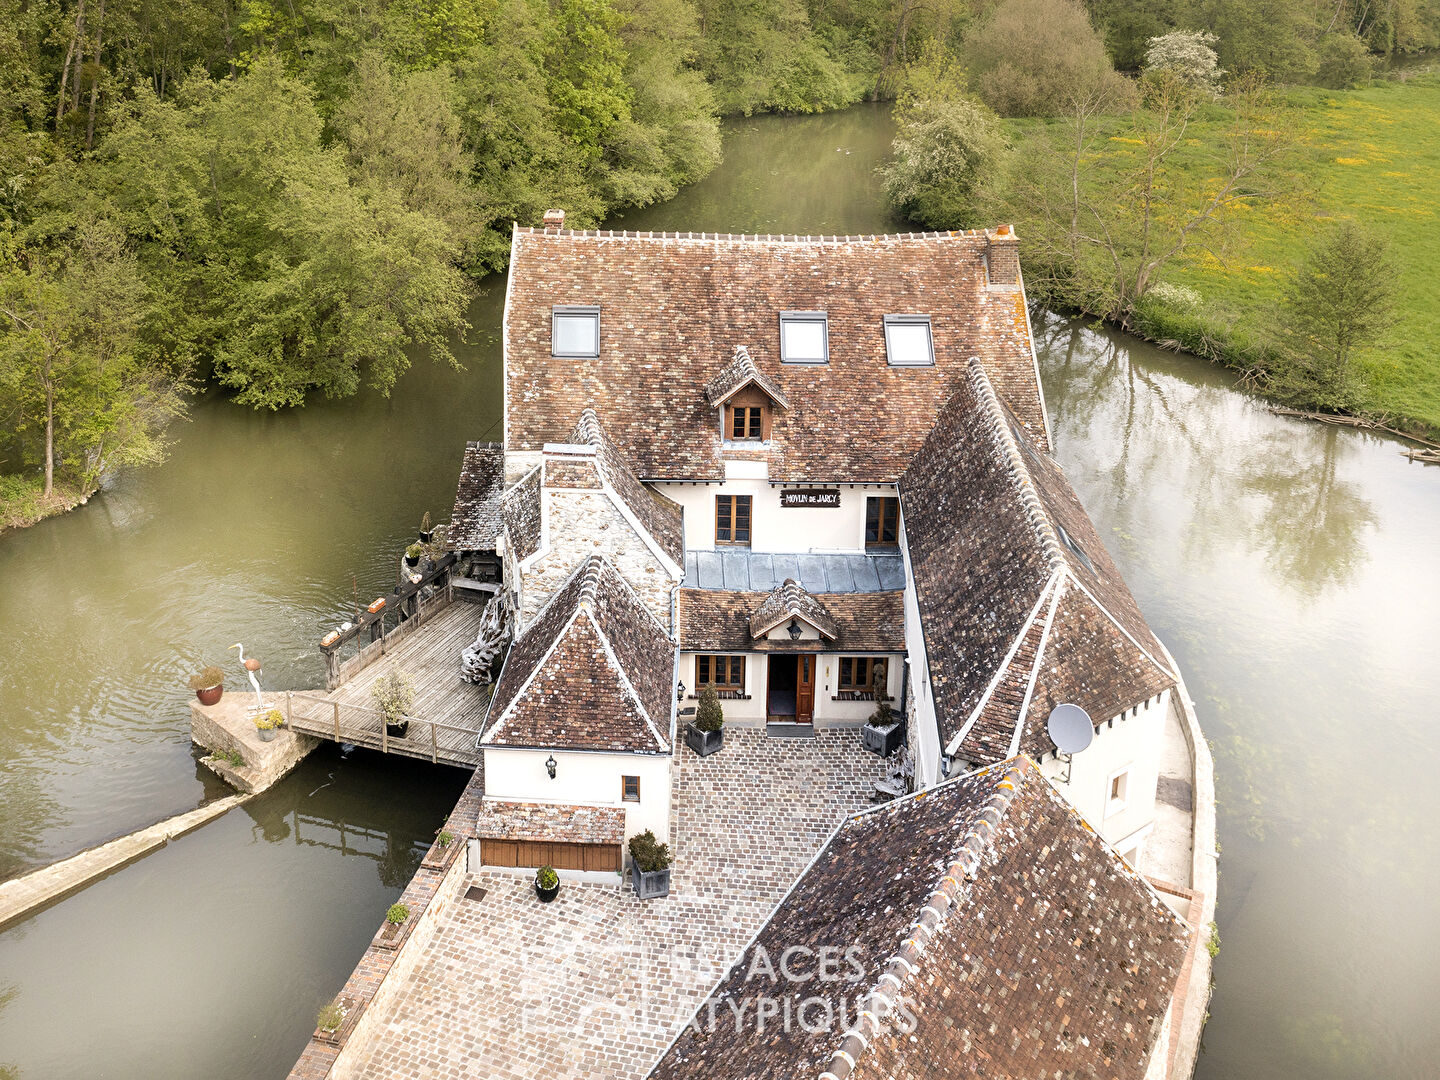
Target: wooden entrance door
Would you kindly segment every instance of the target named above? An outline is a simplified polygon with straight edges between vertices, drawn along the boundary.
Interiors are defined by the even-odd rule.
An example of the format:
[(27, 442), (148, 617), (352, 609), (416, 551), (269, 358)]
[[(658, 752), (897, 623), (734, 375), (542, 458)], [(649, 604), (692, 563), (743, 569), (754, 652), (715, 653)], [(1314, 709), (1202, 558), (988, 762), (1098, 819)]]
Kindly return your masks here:
[(815, 691), (816, 656), (802, 654), (797, 659), (796, 710), (796, 721), (802, 723), (813, 722)]

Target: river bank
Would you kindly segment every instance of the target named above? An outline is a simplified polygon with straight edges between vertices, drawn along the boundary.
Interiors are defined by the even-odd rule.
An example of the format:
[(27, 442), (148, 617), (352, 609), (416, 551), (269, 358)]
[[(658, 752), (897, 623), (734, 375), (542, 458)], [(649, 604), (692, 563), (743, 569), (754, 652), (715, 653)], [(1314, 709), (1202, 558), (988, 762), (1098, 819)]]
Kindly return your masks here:
[(10, 531), (26, 528), (47, 519), (70, 511), (85, 504), (99, 490), (98, 486), (83, 488), (60, 479), (55, 481), (51, 495), (46, 497), (42, 478), (22, 475), (0, 476), (0, 538)]
[[(1165, 348), (1180, 349), (1238, 372), (1248, 386), (1293, 407), (1334, 409), (1334, 390), (1322, 388), (1329, 398), (1310, 397), (1301, 377), (1290, 378), (1276, 344), (1288, 282), (1332, 222), (1353, 222), (1384, 239), (1395, 268), (1394, 324), (1356, 357), (1357, 376), (1364, 385), (1347, 404), (1347, 412), (1422, 440), (1440, 439), (1440, 299), (1430, 281), (1431, 254), (1440, 240), (1440, 218), (1433, 209), (1440, 196), (1440, 132), (1433, 121), (1440, 109), (1440, 76), (1428, 71), (1347, 91), (1294, 86), (1278, 93), (1282, 107), (1271, 123), (1293, 127), (1293, 143), (1267, 173), (1254, 181), (1255, 193), (1230, 205), (1224, 221), (1159, 269), (1156, 286), (1137, 306), (1126, 328)], [(1185, 143), (1165, 158), (1156, 190), (1186, 206), (1222, 165), (1234, 136), (1234, 115), (1223, 99), (1200, 108), (1185, 130)], [(1088, 169), (1100, 177), (1134, 168), (1139, 140), (1124, 118), (1098, 123)], [(1058, 120), (1006, 120), (1010, 137), (1021, 147), (1032, 134), (1063, 124)], [(1023, 206), (1013, 209), (1022, 248), (1041, 231)], [(1044, 302), (1039, 281), (1032, 281), (1032, 298)], [(1119, 210), (1104, 209), (1117, 223), (1126, 220)]]

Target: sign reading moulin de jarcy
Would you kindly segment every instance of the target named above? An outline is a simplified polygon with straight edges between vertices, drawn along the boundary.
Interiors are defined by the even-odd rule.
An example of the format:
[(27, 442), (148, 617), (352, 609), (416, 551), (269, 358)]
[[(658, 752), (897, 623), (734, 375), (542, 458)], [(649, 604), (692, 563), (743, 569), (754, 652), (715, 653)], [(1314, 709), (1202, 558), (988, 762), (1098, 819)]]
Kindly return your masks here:
[(822, 508), (838, 508), (840, 504), (840, 495), (839, 488), (833, 489), (791, 489), (781, 491), (781, 507), (786, 508), (799, 508), (803, 507)]

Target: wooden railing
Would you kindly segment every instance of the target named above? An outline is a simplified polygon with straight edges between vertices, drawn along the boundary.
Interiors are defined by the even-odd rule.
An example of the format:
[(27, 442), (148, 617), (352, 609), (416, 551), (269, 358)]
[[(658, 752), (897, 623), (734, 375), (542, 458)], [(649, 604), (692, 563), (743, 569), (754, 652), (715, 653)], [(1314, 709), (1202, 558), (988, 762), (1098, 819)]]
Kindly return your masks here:
[[(437, 612), (452, 602), (453, 596), (449, 575), (458, 558), (452, 551), (446, 554), (419, 575), (419, 581), (407, 581), (396, 587), (378, 612), (363, 612), (351, 628), (340, 633), (334, 641), (319, 646), (326, 664), (326, 689), (332, 690), (383, 655), (396, 642), (411, 633)], [(427, 600), (417, 601), (418, 593), (433, 584), (439, 590)], [(356, 643), (356, 654), (342, 661), (341, 650), (352, 641)]]
[(404, 738), (390, 735), (383, 713), (370, 707), (350, 704), (303, 692), (286, 691), (286, 723), (295, 731), (380, 750), (384, 753), (399, 753), (441, 762), (476, 764), (479, 760), (479, 752), (476, 746), (479, 730), (430, 721), (406, 715), (399, 718), (411, 725)]

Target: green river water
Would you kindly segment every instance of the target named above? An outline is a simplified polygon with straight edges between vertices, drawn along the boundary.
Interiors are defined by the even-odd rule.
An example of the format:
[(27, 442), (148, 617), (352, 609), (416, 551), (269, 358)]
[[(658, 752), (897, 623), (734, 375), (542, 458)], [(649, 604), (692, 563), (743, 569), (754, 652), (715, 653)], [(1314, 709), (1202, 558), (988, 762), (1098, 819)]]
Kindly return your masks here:
[[(1222, 849), (1216, 996), (1197, 1075), (1207, 1080), (1422, 1078), (1440, 1072), (1440, 935), (1433, 898), (1440, 890), (1440, 788), (1428, 775), (1439, 748), (1440, 470), (1408, 464), (1390, 441), (1274, 417), (1211, 366), (1043, 313), (1035, 329), (1057, 453), (1158, 633), (1180, 661), (1216, 755)], [(406, 375), (393, 397), (317, 403), (293, 414), (257, 415), (212, 396), (198, 403), (164, 467), (124, 475), (83, 509), (0, 541), (0, 879), (173, 814), (221, 793), (188, 744), (187, 673), (238, 640), (262, 660), (270, 688), (314, 686), (322, 679), (316, 638), (393, 582), (395, 556), (426, 510), (446, 516), (465, 439), (498, 438), (499, 329), (504, 280), (492, 279), (474, 303), (462, 374), (422, 365)], [(264, 797), (0, 934), (0, 1078), (282, 1078), (304, 1044), (316, 1011), (340, 986), (464, 783), (463, 772), (325, 747)], [(756, 119), (729, 124), (722, 168), (669, 204), (630, 214), (615, 227), (763, 232), (855, 233), (891, 230), (872, 175), (892, 135), (885, 112), (863, 107), (830, 117)]]

